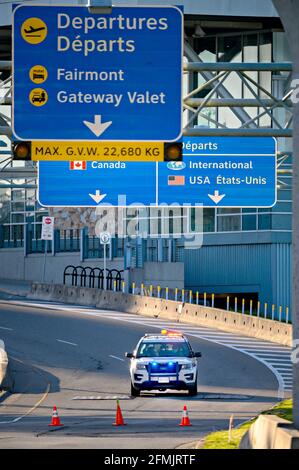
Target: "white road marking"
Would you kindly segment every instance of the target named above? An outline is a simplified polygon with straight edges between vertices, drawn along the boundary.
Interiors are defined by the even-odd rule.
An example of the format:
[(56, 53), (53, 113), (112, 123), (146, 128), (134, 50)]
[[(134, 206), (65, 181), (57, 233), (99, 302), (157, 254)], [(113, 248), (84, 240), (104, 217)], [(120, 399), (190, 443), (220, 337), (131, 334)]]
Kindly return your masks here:
[(259, 350), (263, 350), (261, 352), (266, 349), (268, 348), (268, 351), (270, 348), (272, 352), (272, 350), (275, 352), (285, 352), (285, 347), (273, 345), (274, 346), (270, 345), (266, 346), (267, 345), (261, 346), (263, 345), (258, 346), (260, 345), (255, 346), (254, 343), (251, 345), (246, 345), (244, 349), (251, 349), (251, 348), (257, 351)]
[(275, 364), (279, 368), (287, 368), (291, 369), (292, 368), (292, 364), (288, 363), (283, 363), (279, 362), (275, 359), (271, 361), (273, 365)]
[(56, 341), (67, 344), (75, 346), (79, 346), (75, 343), (69, 342), (64, 340), (56, 339)]
[[(0, 421), (0, 425), (3, 424), (12, 424), (18, 422), (29, 415), (30, 414), (37, 409), (42, 402), (46, 399), (50, 391), (51, 385), (48, 381), (46, 389), (43, 395), (40, 400), (39, 400), (24, 414), (13, 419), (9, 421)], [(24, 364), (24, 362), (16, 358), (13, 358), (13, 359), (22, 364)]]
[(129, 395), (100, 395), (96, 396), (76, 396), (71, 399), (74, 400), (117, 400), (115, 399), (122, 400), (130, 400), (133, 398)]
[(13, 331), (13, 329), (12, 328), (4, 327), (0, 326), (0, 329), (11, 331)]
[(265, 356), (269, 356), (275, 358), (285, 358), (290, 360), (290, 353), (288, 352), (278, 352), (274, 351), (268, 352), (260, 351), (259, 350), (258, 355), (263, 357)]
[(285, 361), (284, 359), (281, 361), (276, 358), (278, 357), (274, 357), (267, 359), (272, 361), (271, 362), (278, 364), (278, 366), (285, 367), (287, 366), (292, 367), (293, 364), (292, 363), (291, 358), (288, 358), (288, 361)]
[(113, 358), (120, 361), (124, 362), (124, 359), (113, 355), (109, 355), (109, 357)]
[(227, 343), (229, 344), (233, 344), (237, 346), (244, 347), (244, 348), (249, 347), (255, 346), (256, 347), (265, 347), (269, 348), (269, 346), (267, 343), (256, 341), (258, 342), (247, 340), (243, 340), (245, 341), (239, 340), (231, 340), (230, 338), (226, 339), (219, 338), (215, 337), (211, 338), (206, 335), (204, 336), (208, 339), (214, 340), (212, 339), (221, 339), (221, 340), (223, 344)]

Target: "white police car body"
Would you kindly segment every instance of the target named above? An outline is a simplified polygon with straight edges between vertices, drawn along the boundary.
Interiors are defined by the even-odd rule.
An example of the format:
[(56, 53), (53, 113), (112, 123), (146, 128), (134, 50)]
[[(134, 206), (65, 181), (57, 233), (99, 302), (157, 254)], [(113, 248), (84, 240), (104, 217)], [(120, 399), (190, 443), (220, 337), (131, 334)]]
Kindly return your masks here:
[(162, 330), (161, 334), (147, 334), (142, 337), (138, 343), (133, 353), (126, 353), (126, 357), (131, 359), (130, 369), (131, 381), (131, 394), (134, 396), (139, 396), (142, 390), (164, 390), (168, 389), (183, 390), (187, 390), (191, 396), (197, 395), (197, 383), (198, 369), (197, 358), (201, 357), (201, 353), (193, 351), (187, 338), (180, 333)]

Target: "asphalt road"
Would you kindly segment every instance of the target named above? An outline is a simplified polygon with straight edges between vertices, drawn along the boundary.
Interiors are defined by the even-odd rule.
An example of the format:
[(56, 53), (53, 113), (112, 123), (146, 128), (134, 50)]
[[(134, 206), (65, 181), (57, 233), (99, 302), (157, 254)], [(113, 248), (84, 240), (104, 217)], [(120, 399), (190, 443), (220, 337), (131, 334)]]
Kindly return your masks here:
[[(272, 406), (277, 400), (277, 378), (267, 367), (252, 357), (217, 343), (189, 336), (194, 350), (203, 352), (200, 361), (198, 384), (199, 397), (190, 398), (184, 392), (164, 393), (148, 393), (135, 399), (130, 398), (129, 361), (123, 357), (126, 351), (132, 351), (140, 337), (147, 332), (158, 332), (155, 328), (141, 324), (139, 315), (136, 323), (126, 321), (126, 315), (119, 312), (109, 316), (99, 309), (95, 315), (88, 315), (79, 307), (65, 309), (57, 305), (55, 310), (46, 305), (27, 305), (25, 300), (17, 304), (6, 299), (0, 301), (0, 338), (4, 340), (11, 362), (11, 368), (15, 382), (13, 394), (2, 394), (0, 401), (0, 448), (103, 448), (110, 449), (133, 448), (174, 448), (184, 443), (198, 440), (210, 431), (227, 428), (229, 418), (233, 413), (235, 425)], [(116, 397), (119, 397), (123, 415), (127, 425), (123, 427), (113, 427), (116, 409)], [(53, 405), (57, 406), (64, 428), (49, 428)], [(187, 405), (192, 427), (179, 427), (183, 405)]]

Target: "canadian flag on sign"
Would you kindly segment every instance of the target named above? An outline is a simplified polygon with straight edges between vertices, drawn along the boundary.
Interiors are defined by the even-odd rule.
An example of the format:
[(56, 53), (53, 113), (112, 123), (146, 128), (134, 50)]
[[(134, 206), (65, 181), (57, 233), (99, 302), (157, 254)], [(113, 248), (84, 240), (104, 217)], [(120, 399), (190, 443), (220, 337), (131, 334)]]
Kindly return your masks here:
[(70, 164), (70, 170), (86, 170), (86, 161), (71, 161)]

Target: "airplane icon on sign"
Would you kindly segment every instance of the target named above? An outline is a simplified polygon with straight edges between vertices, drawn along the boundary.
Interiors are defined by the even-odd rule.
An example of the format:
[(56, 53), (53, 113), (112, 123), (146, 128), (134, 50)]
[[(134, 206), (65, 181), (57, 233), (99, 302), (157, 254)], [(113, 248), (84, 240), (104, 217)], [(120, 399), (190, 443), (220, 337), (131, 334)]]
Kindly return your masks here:
[(37, 35), (33, 35), (33, 33), (35, 33), (39, 31), (41, 31), (46, 29), (45, 27), (41, 27), (35, 28), (32, 26), (31, 25), (29, 29), (24, 29), (24, 31), (26, 35), (26, 36), (35, 37), (39, 37), (40, 35), (41, 34)]

